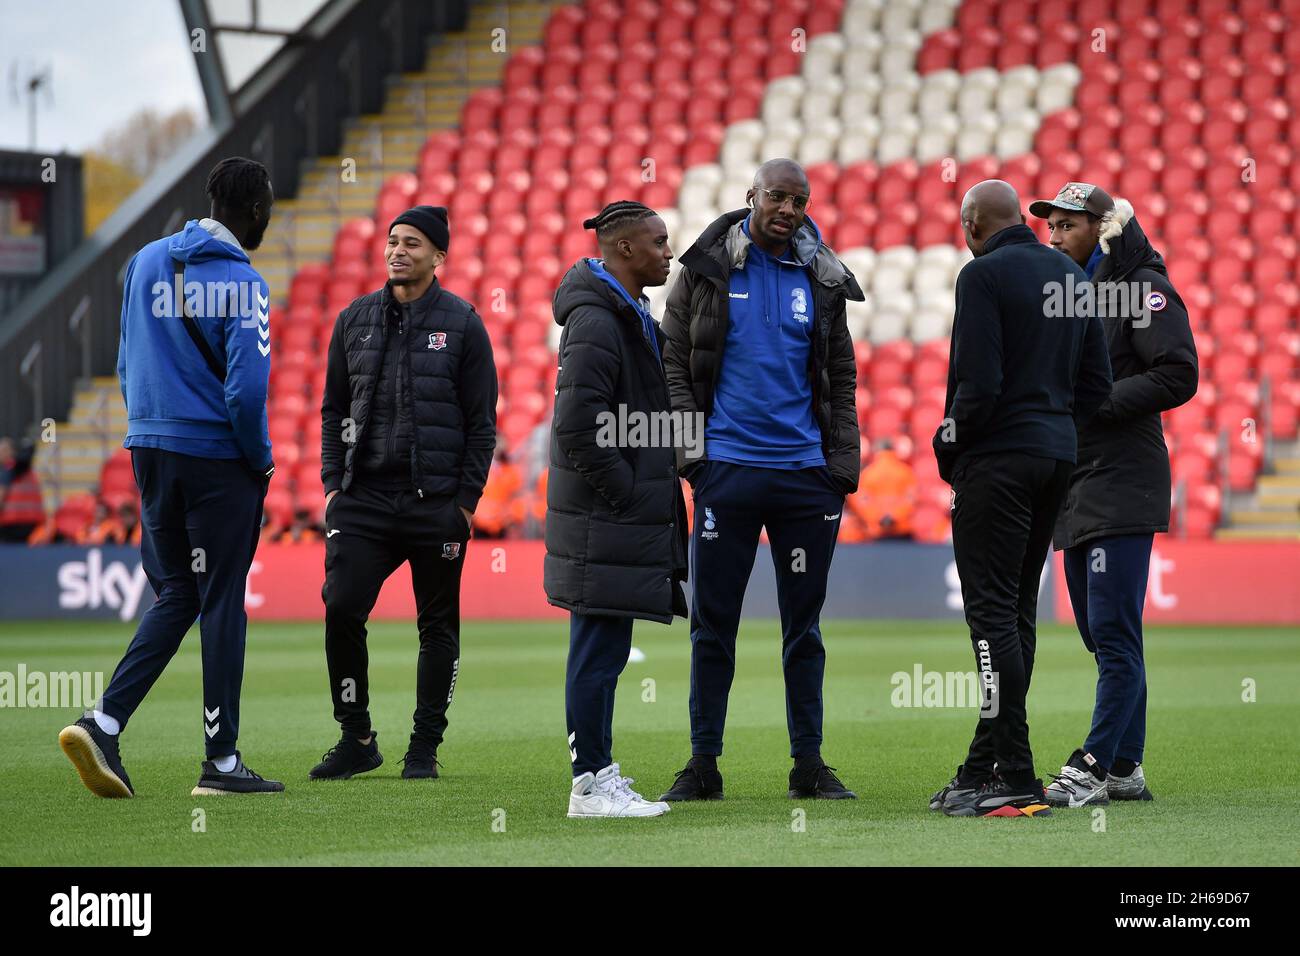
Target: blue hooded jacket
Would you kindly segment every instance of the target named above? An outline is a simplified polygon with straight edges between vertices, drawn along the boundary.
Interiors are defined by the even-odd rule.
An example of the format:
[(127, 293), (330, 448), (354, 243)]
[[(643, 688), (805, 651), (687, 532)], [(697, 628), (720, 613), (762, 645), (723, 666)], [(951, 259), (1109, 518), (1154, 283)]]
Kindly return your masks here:
[[(755, 243), (748, 246), (743, 268), (731, 270), (729, 286), (729, 321), (725, 354), (715, 392), (714, 407), (705, 430), (708, 459), (768, 468), (799, 469), (825, 465), (820, 428), (814, 415), (810, 363), (814, 311), (809, 266), (821, 244), (820, 232), (811, 218), (806, 218), (781, 259), (770, 256)], [(741, 226), (749, 235), (749, 218)]]
[[(261, 473), (272, 463), (266, 408), (270, 361), (269, 288), (241, 248), (219, 240), (196, 220), (190, 220), (182, 231), (144, 246), (129, 263), (124, 284), (118, 374), (128, 414), (128, 433), (123, 447), (149, 447), (208, 458), (243, 459)], [(218, 380), (187, 333), (176, 302), (174, 258), (185, 265), (185, 301), (208, 345), (227, 371), (224, 385)]]

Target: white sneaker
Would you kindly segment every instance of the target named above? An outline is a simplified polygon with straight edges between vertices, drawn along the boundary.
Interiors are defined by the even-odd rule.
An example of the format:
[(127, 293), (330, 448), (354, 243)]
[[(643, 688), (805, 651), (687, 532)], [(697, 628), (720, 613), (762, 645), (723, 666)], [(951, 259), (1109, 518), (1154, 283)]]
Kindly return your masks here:
[(669, 809), (663, 804), (644, 801), (630, 789), (630, 780), (619, 775), (617, 763), (595, 774), (585, 773), (574, 779), (570, 796), (568, 818), (597, 817), (647, 817), (661, 815)]
[(1153, 797), (1147, 786), (1142, 768), (1140, 763), (1128, 777), (1119, 777), (1108, 773), (1107, 780), (1107, 787), (1109, 795), (1114, 799), (1123, 800), (1152, 801)]
[(622, 776), (619, 763), (614, 763), (595, 774), (597, 786), (607, 786), (628, 797), (633, 801), (654, 805), (662, 807), (664, 812), (671, 810), (671, 804), (661, 801), (649, 801), (631, 788), (634, 778)]
[(1107, 781), (1101, 780), (1087, 767), (1095, 763), (1091, 755), (1083, 754), (1081, 750), (1076, 750), (1067, 764), (1063, 766), (1061, 772), (1045, 790), (1048, 804), (1054, 807), (1076, 808), (1085, 806), (1107, 805), (1109, 801)]

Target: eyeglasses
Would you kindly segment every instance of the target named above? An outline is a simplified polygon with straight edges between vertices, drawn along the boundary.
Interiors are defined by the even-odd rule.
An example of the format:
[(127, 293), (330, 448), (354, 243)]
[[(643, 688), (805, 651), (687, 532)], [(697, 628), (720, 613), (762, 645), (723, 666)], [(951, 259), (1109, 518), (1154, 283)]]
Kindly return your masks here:
[(769, 202), (778, 208), (782, 207), (789, 200), (793, 207), (796, 211), (803, 211), (809, 203), (810, 196), (790, 193), (780, 190), (771, 189), (755, 186), (755, 190), (766, 195)]

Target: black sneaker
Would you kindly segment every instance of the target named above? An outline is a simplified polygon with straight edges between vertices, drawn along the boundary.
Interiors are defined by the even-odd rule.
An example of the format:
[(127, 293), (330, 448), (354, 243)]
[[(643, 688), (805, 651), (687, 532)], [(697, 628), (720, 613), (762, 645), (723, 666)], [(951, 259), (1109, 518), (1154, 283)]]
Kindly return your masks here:
[(236, 764), (230, 772), (219, 771), (214, 761), (206, 760), (201, 764), (201, 775), (198, 783), (191, 792), (192, 796), (283, 792), (285, 786), (282, 782), (264, 779), (245, 765), (240, 752), (235, 751)]
[(110, 735), (100, 729), (91, 715), (87, 714), (59, 733), (59, 745), (73, 764), (86, 787), (99, 796), (107, 798), (129, 798), (135, 794), (120, 758), (118, 735)]
[(1051, 812), (1041, 781), (1036, 779), (1031, 784), (1018, 786), (1010, 784), (1003, 778), (995, 776), (977, 789), (959, 797), (948, 796), (942, 808), (945, 815), (966, 817), (981, 816), (1018, 817), (1050, 816)]
[(714, 762), (706, 764), (692, 757), (683, 770), (678, 772), (674, 783), (670, 789), (659, 798), (663, 802), (672, 802), (698, 800), (723, 800), (723, 779)]
[(942, 788), (930, 797), (929, 808), (932, 812), (942, 810), (945, 801), (949, 799), (959, 799), (976, 790), (987, 781), (990, 777), (974, 776), (964, 776), (965, 769), (963, 765), (958, 767), (954, 777)]
[(833, 772), (836, 768), (827, 766), (819, 757), (805, 761), (797, 762), (790, 772), (788, 796), (793, 799), (857, 799), (857, 794), (846, 788)]
[(377, 746), (377, 733), (372, 733), (369, 744), (363, 744), (354, 736), (345, 732), (338, 743), (323, 755), (321, 762), (309, 771), (309, 778), (315, 780), (331, 779), (346, 780), (357, 774), (376, 769), (383, 764), (383, 758)]
[(404, 765), (401, 775), (403, 779), (436, 779), (438, 775), (437, 768), (439, 764), (436, 758), (436, 747), (430, 744), (412, 739), (404, 758)]

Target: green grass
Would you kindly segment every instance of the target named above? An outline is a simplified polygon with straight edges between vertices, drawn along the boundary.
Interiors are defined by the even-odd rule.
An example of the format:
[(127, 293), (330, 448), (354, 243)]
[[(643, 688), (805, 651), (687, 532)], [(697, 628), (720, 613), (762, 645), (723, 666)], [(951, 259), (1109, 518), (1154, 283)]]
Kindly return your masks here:
[[(1146, 769), (1156, 802), (1110, 805), (1099, 833), (1090, 810), (1058, 811), (1049, 819), (951, 819), (926, 811), (926, 797), (949, 777), (969, 738), (974, 711), (892, 708), (890, 675), (919, 663), (927, 670), (970, 670), (974, 660), (961, 627), (947, 623), (827, 622), (826, 756), (860, 800), (791, 802), (785, 795), (788, 761), (777, 625), (754, 620), (743, 627), (727, 731), (726, 802), (677, 806), (668, 816), (648, 820), (568, 820), (565, 816), (569, 771), (562, 714), (566, 623), (467, 623), (463, 628), (461, 669), (438, 781), (402, 781), (399, 774), (413, 704), (416, 643), (413, 625), (377, 624), (370, 635), (372, 712), (387, 762), (379, 771), (344, 783), (308, 783), (305, 773), (338, 737), (327, 693), (321, 626), (256, 624), (251, 630), (243, 699), (241, 748), (255, 770), (286, 781), (285, 794), (240, 798), (191, 797), (202, 747), (198, 632), (192, 633), (123, 736), (123, 755), (139, 795), (130, 801), (100, 801), (84, 789), (56, 744), (57, 733), (75, 714), (59, 709), (0, 709), (0, 865), (700, 864), (1153, 865), (1296, 864), (1300, 859), (1295, 797), (1300, 753), (1300, 636), (1285, 628), (1151, 628), (1147, 637), (1150, 705)], [(635, 641), (648, 657), (623, 673), (615, 723), (615, 754), (646, 795), (659, 795), (689, 754), (687, 710), (689, 643), (686, 627), (637, 624)], [(1042, 632), (1029, 709), (1039, 773), (1055, 771), (1086, 733), (1094, 685), (1093, 663), (1072, 631), (1052, 626)], [(44, 622), (0, 625), (0, 671), (111, 670), (131, 637), (129, 625)], [(1244, 678), (1257, 684), (1257, 702), (1242, 702)], [(206, 812), (206, 832), (192, 832), (194, 809)], [(654, 702), (642, 701), (644, 680), (654, 680)], [(796, 809), (807, 814), (802, 832), (793, 827)], [(492, 828), (504, 809), (504, 833)]]

